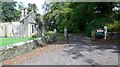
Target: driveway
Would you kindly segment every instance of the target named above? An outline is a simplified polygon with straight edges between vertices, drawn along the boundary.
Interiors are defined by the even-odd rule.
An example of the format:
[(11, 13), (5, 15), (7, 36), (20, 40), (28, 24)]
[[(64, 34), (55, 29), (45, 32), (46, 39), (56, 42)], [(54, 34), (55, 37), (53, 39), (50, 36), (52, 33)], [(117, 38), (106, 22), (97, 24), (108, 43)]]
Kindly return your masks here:
[(10, 59), (7, 60), (2, 63), (5, 65), (118, 65), (118, 48), (117, 43), (108, 43), (101, 41), (103, 42), (97, 43), (96, 41), (94, 42), (89, 38), (86, 37), (82, 35), (78, 35), (76, 34), (69, 38), (70, 39), (66, 42), (62, 42), (46, 45), (48, 46), (38, 48), (34, 50), (31, 52), (25, 53), (27, 54), (18, 55), (17, 57)]

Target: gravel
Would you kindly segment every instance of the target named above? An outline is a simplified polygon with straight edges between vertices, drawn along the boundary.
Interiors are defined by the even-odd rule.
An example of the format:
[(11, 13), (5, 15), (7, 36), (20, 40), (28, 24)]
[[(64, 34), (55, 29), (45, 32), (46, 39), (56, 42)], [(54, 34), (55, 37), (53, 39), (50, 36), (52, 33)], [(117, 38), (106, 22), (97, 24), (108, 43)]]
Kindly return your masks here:
[[(88, 39), (88, 42), (84, 37), (79, 35), (74, 35), (76, 36), (71, 37), (69, 41), (68, 40), (67, 44), (53, 44), (40, 48), (34, 50), (28, 53), (20, 55), (14, 58), (10, 59), (7, 60), (3, 62), (3, 64), (8, 65), (8, 64), (11, 65), (118, 65), (118, 56), (117, 47), (116, 50), (113, 46), (113, 48), (106, 49), (108, 48), (102, 49), (96, 49), (100, 46), (94, 45), (94, 46), (90, 43), (90, 39)], [(109, 44), (108, 45), (109, 47)]]

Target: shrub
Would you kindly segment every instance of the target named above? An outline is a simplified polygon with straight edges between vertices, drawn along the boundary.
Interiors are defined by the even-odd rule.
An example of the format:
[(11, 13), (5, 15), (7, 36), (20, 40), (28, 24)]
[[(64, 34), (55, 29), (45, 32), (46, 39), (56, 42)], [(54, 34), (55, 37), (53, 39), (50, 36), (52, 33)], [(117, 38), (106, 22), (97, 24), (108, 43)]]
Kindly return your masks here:
[(51, 31), (49, 31), (44, 34), (46, 35), (51, 35), (55, 32)]
[(120, 32), (120, 23), (115, 21), (113, 22), (115, 23), (108, 23), (107, 25), (109, 33), (110, 32)]
[(32, 35), (32, 38), (37, 38), (39, 36), (35, 35)]
[(107, 23), (111, 22), (110, 18), (99, 18), (97, 19), (96, 19), (87, 24), (87, 26), (85, 28), (85, 34), (90, 37), (91, 37), (91, 31), (94, 30), (101, 28), (103, 28)]

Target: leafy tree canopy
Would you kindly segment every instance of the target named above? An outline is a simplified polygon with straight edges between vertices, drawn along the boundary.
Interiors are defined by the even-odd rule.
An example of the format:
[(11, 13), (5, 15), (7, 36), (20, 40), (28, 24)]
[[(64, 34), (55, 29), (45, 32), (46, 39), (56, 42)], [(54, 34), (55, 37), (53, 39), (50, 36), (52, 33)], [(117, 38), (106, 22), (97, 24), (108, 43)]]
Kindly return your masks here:
[(16, 2), (2, 2), (1, 6), (2, 4), (2, 8), (1, 11), (2, 9), (1, 14), (1, 20), (4, 22), (8, 22), (15, 21), (19, 20), (20, 16), (20, 11), (19, 11), (15, 8), (16, 6)]

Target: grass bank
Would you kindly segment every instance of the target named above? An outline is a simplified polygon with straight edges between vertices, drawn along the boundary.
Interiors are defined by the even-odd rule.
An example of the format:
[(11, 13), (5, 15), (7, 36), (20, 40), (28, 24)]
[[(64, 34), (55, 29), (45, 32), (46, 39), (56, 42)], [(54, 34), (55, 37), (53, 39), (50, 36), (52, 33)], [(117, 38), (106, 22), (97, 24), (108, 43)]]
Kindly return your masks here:
[(11, 44), (16, 44), (14, 43), (25, 41), (33, 39), (34, 38), (27, 37), (25, 38), (0, 38), (0, 46), (3, 46)]

